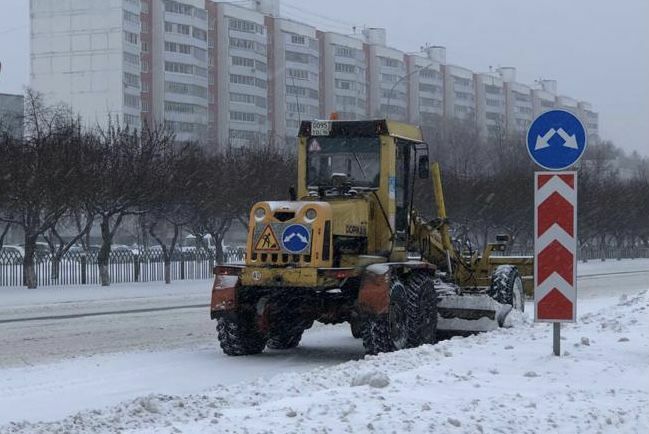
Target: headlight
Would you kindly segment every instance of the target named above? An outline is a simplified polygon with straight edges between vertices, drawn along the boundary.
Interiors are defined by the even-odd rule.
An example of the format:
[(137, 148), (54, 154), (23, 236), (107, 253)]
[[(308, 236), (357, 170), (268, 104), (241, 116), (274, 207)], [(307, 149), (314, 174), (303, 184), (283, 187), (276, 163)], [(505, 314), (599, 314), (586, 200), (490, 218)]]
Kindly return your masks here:
[(317, 213), (315, 209), (311, 208), (309, 208), (306, 212), (305, 214), (306, 218), (310, 220), (314, 220), (317, 216)]
[(262, 219), (265, 217), (266, 213), (265, 209), (261, 207), (258, 207), (254, 212), (255, 217), (258, 219)]

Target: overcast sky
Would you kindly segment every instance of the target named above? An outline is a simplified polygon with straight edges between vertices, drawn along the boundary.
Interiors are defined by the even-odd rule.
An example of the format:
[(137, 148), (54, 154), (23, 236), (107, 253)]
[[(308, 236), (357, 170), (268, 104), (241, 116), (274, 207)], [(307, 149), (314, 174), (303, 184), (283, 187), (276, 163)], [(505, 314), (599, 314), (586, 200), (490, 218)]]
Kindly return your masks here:
[[(350, 33), (353, 26), (386, 27), (389, 45), (411, 53), (426, 43), (447, 46), (447, 62), (471, 68), (477, 72), (489, 71), (489, 66), (516, 66), (518, 81), (532, 84), (534, 80), (541, 78), (558, 80), (558, 93), (591, 102), (600, 115), (600, 134), (628, 151), (635, 150), (649, 156), (649, 0), (545, 0), (541, 1), (509, 0), (332, 0), (281, 0), (283, 15), (328, 30)], [(0, 74), (0, 93), (19, 93), (29, 80), (28, 0), (0, 0), (0, 60), (2, 67)]]

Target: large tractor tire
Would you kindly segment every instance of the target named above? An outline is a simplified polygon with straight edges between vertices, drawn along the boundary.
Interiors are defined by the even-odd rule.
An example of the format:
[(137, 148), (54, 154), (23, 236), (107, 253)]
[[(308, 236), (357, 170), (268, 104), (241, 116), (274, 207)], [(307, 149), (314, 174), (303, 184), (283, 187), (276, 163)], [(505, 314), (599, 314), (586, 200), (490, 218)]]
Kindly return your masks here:
[(299, 344), (304, 331), (312, 326), (313, 321), (305, 323), (297, 324), (291, 323), (282, 325), (282, 326), (270, 331), (267, 344), (267, 348), (281, 350), (296, 348)]
[(301, 339), (303, 332), (302, 328), (294, 331), (287, 331), (270, 335), (266, 344), (268, 348), (272, 349), (281, 350), (291, 349), (297, 347)]
[(256, 354), (261, 353), (266, 345), (266, 338), (258, 329), (254, 312), (234, 312), (218, 319), (217, 326), (218, 338), (222, 349), (224, 353), (230, 356), (236, 356)]
[(363, 323), (358, 319), (351, 319), (349, 322), (352, 335), (355, 339), (358, 339), (362, 338), (363, 328)]
[(419, 331), (422, 344), (435, 344), (437, 341), (437, 322), (438, 318), (437, 309), (437, 294), (434, 285), (434, 277), (429, 273), (416, 271), (412, 273), (409, 281), (411, 285), (417, 287), (420, 295), (420, 306)]
[[(436, 324), (436, 309), (430, 305), (436, 305), (436, 296), (430, 296), (425, 293), (432, 287), (432, 279), (429, 284), (423, 285), (423, 277), (414, 278), (414, 272), (412, 277), (403, 280), (393, 275), (390, 281), (390, 301), (388, 314), (367, 319), (362, 330), (363, 344), (368, 354), (377, 354), (383, 352), (389, 352), (418, 346), (427, 341), (434, 341), (435, 332), (430, 330), (431, 321)], [(430, 319), (426, 316), (433, 310), (435, 311), (434, 319)]]
[(491, 286), (489, 290), (489, 294), (493, 299), (502, 304), (507, 304), (512, 306), (514, 310), (524, 311), (525, 303), (523, 283), (517, 267), (510, 265), (501, 265), (496, 268), (492, 275), (492, 279)]

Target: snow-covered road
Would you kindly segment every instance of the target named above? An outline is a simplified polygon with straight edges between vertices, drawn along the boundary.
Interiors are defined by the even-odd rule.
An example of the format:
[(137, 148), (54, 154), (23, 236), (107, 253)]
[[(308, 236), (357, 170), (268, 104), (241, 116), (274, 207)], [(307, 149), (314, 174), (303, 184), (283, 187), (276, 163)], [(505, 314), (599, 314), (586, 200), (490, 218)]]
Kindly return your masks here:
[[(354, 362), (364, 356), (361, 343), (351, 337), (347, 326), (317, 326), (307, 332), (299, 348), (286, 352), (275, 351), (252, 357), (228, 358), (220, 352), (206, 308), (191, 308), (154, 312), (1, 323), (3, 319), (32, 318), (36, 316), (114, 311), (134, 308), (183, 306), (206, 303), (210, 282), (189, 282), (166, 287), (152, 284), (133, 287), (46, 289), (25, 295), (25, 290), (1, 290), (0, 299), (0, 426), (11, 421), (57, 420), (86, 409), (116, 406), (101, 413), (107, 416), (138, 404), (122, 402), (153, 393), (184, 395), (212, 390), (206, 397), (224, 396), (227, 403), (218, 402), (229, 419), (247, 416), (265, 418), (265, 425), (241, 424), (255, 431), (268, 426), (272, 400), (291, 396), (290, 382), (298, 382), (296, 387), (326, 403), (329, 395), (358, 371), (391, 367), (405, 375), (414, 373), (411, 363), (422, 364), (421, 357), (430, 357), (433, 371), (415, 374), (425, 379), (411, 384), (412, 378), (407, 375), (406, 387), (427, 388), (436, 380), (452, 400), (460, 400), (469, 414), (489, 410), (487, 402), (476, 403), (460, 395), (466, 386), (477, 399), (485, 394), (476, 392), (481, 387), (497, 387), (509, 399), (532, 402), (525, 387), (514, 393), (518, 386), (502, 380), (525, 383), (540, 382), (533, 376), (516, 377), (508, 371), (530, 370), (527, 364), (545, 364), (534, 373), (551, 381), (541, 388), (556, 391), (563, 372), (571, 375), (575, 362), (586, 363), (585, 373), (566, 386), (588, 383), (588, 375), (611, 375), (621, 381), (628, 381), (627, 375), (645, 373), (632, 394), (603, 397), (628, 413), (628, 405), (617, 401), (644, 399), (636, 390), (649, 394), (647, 294), (628, 304), (629, 316), (623, 320), (626, 305), (617, 301), (622, 293), (632, 296), (649, 287), (649, 261), (593, 262), (579, 265), (580, 322), (566, 326), (565, 351), (578, 354), (555, 360), (550, 356), (551, 345), (548, 325), (522, 322), (520, 327), (462, 340), (453, 339), (431, 347)], [(124, 419), (124, 427), (157, 430), (158, 423), (170, 423), (188, 431), (218, 430), (208, 417), (198, 425), (178, 422), (189, 416), (168, 415), (160, 411), (149, 426), (132, 414)], [(595, 405), (601, 391), (586, 391), (577, 387), (572, 398)], [(252, 380), (263, 385), (258, 410), (247, 405), (243, 396), (254, 397)], [(186, 399), (196, 404), (196, 412), (214, 413), (214, 404), (195, 396)], [(77, 426), (67, 420), (48, 428), (113, 430), (110, 426)], [(276, 414), (283, 424), (297, 421), (289, 414), (297, 409)], [(33, 431), (37, 426), (4, 426), (9, 430)], [(351, 403), (358, 393), (351, 389), (342, 397)], [(581, 345), (580, 334), (586, 334), (594, 345)], [(633, 426), (613, 419), (610, 428)], [(293, 375), (286, 385), (277, 374)], [(327, 376), (332, 378), (331, 385), (317, 384)], [(156, 397), (153, 405), (164, 408), (165, 402)], [(426, 430), (424, 425), (411, 421), (415, 430)], [(625, 346), (616, 340), (625, 337), (633, 342)], [(399, 425), (377, 425), (384, 428), (401, 430)], [(490, 373), (484, 362), (503, 375)], [(322, 407), (315, 409), (307, 402), (310, 411), (325, 411)], [(619, 387), (631, 390), (632, 381)], [(626, 350), (618, 354), (610, 354), (617, 348)], [(318, 426), (306, 424), (299, 431)], [(602, 330), (602, 324), (610, 324), (610, 330)], [(85, 423), (94, 418), (85, 413)], [(190, 420), (198, 417), (192, 409)], [(596, 418), (605, 428), (606, 420)], [(414, 396), (423, 407), (421, 396)], [(291, 401), (291, 409), (300, 403)], [(343, 363), (339, 368), (325, 368)], [(448, 428), (457, 427), (453, 420)], [(405, 409), (403, 402), (395, 407)], [(505, 412), (494, 407), (490, 411)], [(312, 377), (318, 380), (309, 386)]]

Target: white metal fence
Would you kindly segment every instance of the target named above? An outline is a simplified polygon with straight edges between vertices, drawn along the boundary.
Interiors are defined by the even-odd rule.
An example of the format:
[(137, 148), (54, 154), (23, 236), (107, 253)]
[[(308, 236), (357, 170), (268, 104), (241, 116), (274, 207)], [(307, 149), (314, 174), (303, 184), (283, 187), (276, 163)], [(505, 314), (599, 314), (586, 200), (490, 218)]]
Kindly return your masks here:
[[(57, 261), (53, 261), (51, 255), (37, 254), (35, 258), (35, 269), (39, 286), (62, 285), (91, 285), (100, 283), (99, 270), (96, 252), (85, 253), (81, 252), (68, 252), (56, 265)], [(110, 253), (109, 266), (110, 279), (112, 283), (164, 281), (164, 263), (162, 253), (158, 251), (144, 251), (137, 254), (124, 251), (119, 251)], [(210, 251), (198, 250), (197, 251), (178, 253), (172, 255), (170, 266), (171, 280), (210, 279), (215, 261), (214, 253)], [(21, 254), (15, 251), (2, 249), (0, 253), (0, 286), (23, 286), (23, 258)], [(224, 252), (225, 262), (237, 262), (243, 260), (243, 253), (239, 251)]]

